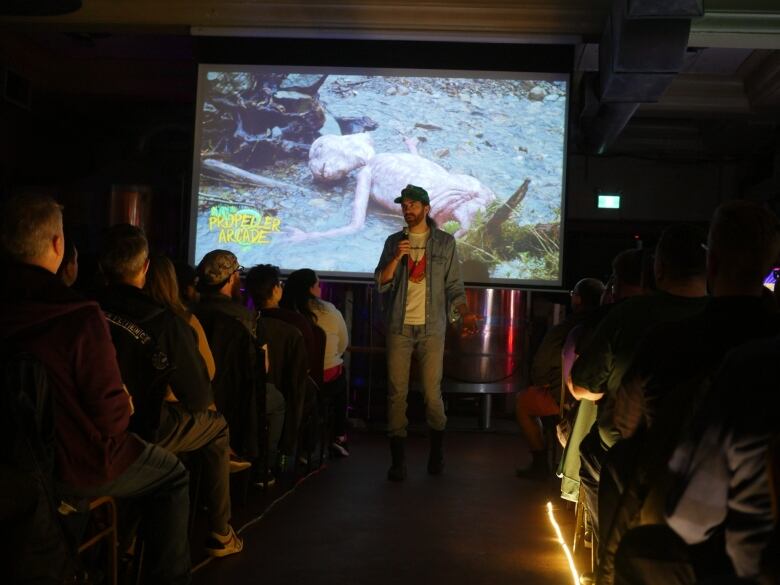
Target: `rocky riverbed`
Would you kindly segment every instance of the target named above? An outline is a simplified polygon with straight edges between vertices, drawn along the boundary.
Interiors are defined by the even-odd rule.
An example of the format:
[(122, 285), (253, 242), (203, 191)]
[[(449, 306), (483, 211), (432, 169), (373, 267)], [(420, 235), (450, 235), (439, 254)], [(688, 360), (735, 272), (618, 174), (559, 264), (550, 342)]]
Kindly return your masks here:
[[(448, 79), (427, 77), (393, 77), (328, 75), (317, 91), (318, 102), (326, 116), (320, 134), (341, 134), (339, 120), (362, 117), (374, 123), (371, 133), (376, 152), (408, 152), (404, 139), (417, 138), (419, 154), (450, 171), (474, 176), (491, 189), (501, 201), (507, 199), (527, 177), (531, 181), (528, 194), (510, 220), (521, 226), (560, 222), (562, 191), (566, 110), (566, 87), (562, 82), (515, 80)], [(285, 183), (292, 188), (260, 187), (202, 176), (198, 211), (196, 260), (216, 246), (234, 250), (244, 264), (271, 263), (292, 269), (310, 265), (322, 270), (355, 273), (372, 272), (388, 234), (401, 228), (402, 219), (374, 206), (369, 209), (365, 230), (350, 237), (287, 243), (283, 233), (291, 228), (317, 232), (349, 223), (355, 186), (354, 173), (334, 185), (314, 182), (305, 161), (280, 158), (262, 167), (244, 169)], [(219, 241), (219, 230), (210, 229), (209, 217), (214, 206), (256, 209), (262, 215), (278, 218), (281, 232), (268, 233), (267, 244), (255, 245)], [(491, 277), (533, 280), (549, 275), (550, 267), (540, 268), (540, 259), (527, 257), (495, 265), (491, 270)]]

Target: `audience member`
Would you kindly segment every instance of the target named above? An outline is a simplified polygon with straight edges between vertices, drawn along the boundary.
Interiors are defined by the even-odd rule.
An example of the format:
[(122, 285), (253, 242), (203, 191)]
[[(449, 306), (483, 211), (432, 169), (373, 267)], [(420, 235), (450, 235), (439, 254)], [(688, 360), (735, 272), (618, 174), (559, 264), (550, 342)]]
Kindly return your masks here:
[[(151, 256), (144, 289), (154, 300), (165, 306), (178, 316), (188, 322), (196, 334), (199, 353), (203, 359), (207, 369), (209, 380), (213, 381), (216, 371), (215, 362), (204, 330), (200, 322), (194, 314), (184, 303), (180, 294), (174, 266), (170, 259), (163, 255)], [(241, 459), (231, 448), (230, 453), (230, 473), (241, 471), (250, 467), (252, 462)], [(169, 387), (168, 399), (176, 401), (175, 396)], [(208, 408), (216, 411), (216, 407), (213, 402)]]
[(282, 296), (279, 302), (281, 308), (296, 312), (304, 317), (309, 324), (313, 340), (311, 350), (307, 349), (313, 353), (314, 358), (311, 362), (311, 368), (310, 375), (321, 389), (323, 385), (324, 362), (326, 339), (326, 335), (323, 329), (317, 325), (317, 319), (310, 302), (312, 297), (310, 289), (311, 275), (304, 270), (296, 270), (288, 276)]
[[(607, 452), (620, 437), (613, 420), (613, 412), (620, 382), (633, 357), (642, 335), (653, 326), (660, 323), (677, 321), (701, 311), (706, 297), (706, 281), (704, 235), (699, 229), (688, 225), (675, 225), (664, 230), (657, 245), (654, 263), (655, 280), (658, 292), (630, 299), (614, 307), (599, 325), (572, 368), (572, 392), (576, 398), (598, 401), (596, 422), (589, 433), (580, 443), (580, 491), (590, 512), (594, 527), (598, 530), (598, 489), (602, 463)], [(616, 287), (622, 283), (616, 280)]]
[(324, 345), (322, 333), (318, 331), (315, 335), (314, 326), (308, 318), (294, 308), (287, 308), (280, 306), (282, 299), (269, 304), (271, 299), (278, 282), (279, 292), (282, 296), (284, 285), (278, 268), (270, 265), (258, 265), (249, 270), (246, 277), (246, 290), (251, 297), (256, 308), (261, 311), (262, 315), (286, 322), (296, 327), (301, 333), (303, 337), (307, 356), (308, 371), (315, 381), (319, 378), (316, 373), (323, 369), (324, 357)]
[(600, 307), (588, 313), (584, 320), (570, 331), (564, 343), (562, 354), (562, 376), (568, 391), (579, 403), (571, 430), (566, 442), (559, 466), (559, 474), (561, 478), (561, 497), (569, 501), (579, 502), (580, 492), (580, 443), (590, 430), (596, 419), (596, 404), (590, 400), (583, 400), (574, 394), (571, 379), (571, 370), (578, 356), (588, 344), (599, 324), (614, 307), (629, 298), (644, 294), (643, 279), (643, 262), (644, 252), (639, 249), (628, 249), (617, 254), (612, 260), (612, 274), (608, 280), (600, 299)]
[[(275, 464), (285, 417), (285, 399), (275, 387), (266, 383), (269, 359), (266, 333), (254, 313), (241, 304), (240, 273), (241, 268), (235, 255), (225, 250), (214, 250), (205, 255), (198, 266), (198, 285), (201, 297), (194, 311), (201, 322), (208, 338), (216, 363), (216, 375), (213, 382), (217, 407), (227, 417), (234, 440), (232, 446), (240, 456), (260, 458), (262, 436), (260, 420), (264, 417), (268, 420), (268, 435), (263, 450), (271, 465)], [(257, 482), (269, 486), (274, 480), (270, 469), (262, 469), (258, 473)], [(262, 350), (262, 362), (258, 362), (258, 348)]]
[(78, 277), (78, 252), (76, 247), (72, 240), (65, 240), (65, 251), (62, 262), (57, 272), (57, 275), (67, 287), (71, 287), (76, 281)]
[(198, 303), (199, 298), (199, 294), (197, 290), (197, 272), (191, 265), (186, 262), (180, 261), (176, 261), (174, 266), (177, 283), (178, 288), (182, 303), (187, 307), (191, 307)]
[[(143, 337), (147, 334), (175, 367), (168, 381), (174, 397), (163, 402), (155, 443), (176, 454), (199, 451), (203, 459), (204, 489), (211, 533), (206, 545), (208, 554), (220, 557), (240, 552), (244, 544), (230, 525), (231, 507), (229, 488), (229, 434), (227, 422), (221, 414), (209, 409), (214, 400), (206, 366), (198, 350), (196, 334), (186, 321), (163, 305), (159, 304), (143, 291), (149, 266), (148, 244), (142, 229), (127, 224), (115, 225), (107, 231), (99, 262), (109, 283), (99, 302), (112, 326), (112, 336), (123, 377), (132, 395), (141, 395), (149, 390), (143, 386), (148, 382), (141, 377), (147, 357), (135, 351), (136, 343), (126, 332)], [(149, 408), (158, 408), (153, 402)]]
[(770, 490), (769, 446), (780, 434), (780, 396), (776, 390), (777, 365), (780, 361), (780, 338), (749, 343), (730, 353), (722, 368), (713, 377), (713, 388), (705, 397), (706, 402), (691, 429), (677, 446), (669, 462), (672, 476), (665, 505), (665, 516), (668, 525), (689, 545), (705, 542), (718, 530), (725, 531), (725, 551), (738, 578), (753, 579), (760, 575), (763, 555), (775, 529)]
[[(653, 330), (643, 340), (621, 387), (615, 419), (622, 436), (635, 438), (623, 445), (607, 466), (611, 499), (619, 501), (618, 507), (610, 514), (609, 529), (604, 531), (604, 542), (599, 569), (605, 583), (611, 582), (614, 553), (626, 531), (637, 524), (663, 524), (663, 502), (667, 489), (668, 475), (665, 471), (671, 454), (689, 419), (697, 414), (709, 401), (706, 389), (711, 385), (713, 375), (730, 349), (750, 340), (772, 336), (780, 330), (780, 318), (762, 299), (763, 280), (780, 250), (780, 235), (778, 221), (774, 214), (755, 204), (743, 201), (733, 201), (719, 206), (713, 217), (707, 242), (707, 273), (712, 295), (701, 315)], [(715, 552), (708, 556), (707, 564), (714, 568)], [(743, 397), (735, 393), (731, 395), (735, 406)]]
[(149, 257), (149, 266), (144, 287), (145, 292), (158, 303), (165, 306), (179, 317), (187, 322), (196, 333), (199, 352), (205, 363), (210, 381), (214, 379), (216, 369), (214, 359), (204, 330), (199, 320), (183, 301), (186, 296), (181, 296), (174, 265), (169, 258), (163, 255), (155, 255)]
[(330, 405), (333, 413), (333, 424), (331, 431), (330, 452), (337, 457), (345, 457), (350, 454), (347, 439), (347, 408), (348, 404), (347, 381), (343, 364), (343, 355), (349, 343), (347, 327), (342, 314), (333, 304), (322, 299), (319, 279), (314, 271), (309, 269), (302, 269), (296, 272), (302, 273), (300, 280), (304, 287), (311, 282), (309, 289), (309, 305), (315, 316), (317, 326), (325, 332), (326, 338), (323, 371), (323, 384), (321, 394)]
[(284, 397), (286, 405), (286, 416), (280, 449), (284, 456), (294, 456), (298, 447), (303, 420), (316, 410), (317, 394), (308, 384), (308, 369), (307, 356), (302, 334), (299, 329), (288, 321), (276, 317), (276, 315), (288, 316), (287, 313), (306, 321), (303, 315), (277, 307), (283, 292), (279, 271), (275, 266), (261, 265), (251, 269), (247, 276), (247, 288), (256, 306), (260, 311), (260, 321), (268, 336), (269, 367), (268, 380)]
[(579, 281), (571, 291), (571, 302), (572, 314), (563, 321), (548, 330), (534, 356), (531, 366), (531, 385), (519, 393), (516, 402), (516, 417), (522, 433), (530, 448), (532, 459), (530, 467), (526, 469), (518, 469), (516, 473), (520, 478), (543, 479), (548, 477), (547, 460), (543, 435), (539, 417), (560, 415), (561, 409), (560, 401), (562, 394), (562, 352), (564, 343), (570, 331), (587, 317), (590, 312), (598, 307), (605, 287), (598, 279), (586, 278)]
[(83, 299), (66, 287), (56, 274), (65, 253), (61, 207), (47, 197), (25, 197), (8, 201), (2, 215), (2, 240), (4, 251), (16, 262), (3, 276), (0, 322), (2, 341), (32, 354), (45, 365), (48, 375), (48, 384), (56, 399), (55, 420), (56, 472), (62, 494), (78, 497), (111, 496), (143, 499), (143, 532), (146, 543), (147, 581), (153, 584), (190, 583), (190, 560), (187, 533), (189, 500), (187, 472), (175, 456), (164, 449), (147, 443), (126, 431), (132, 412), (132, 402), (123, 384), (107, 324), (97, 304)]

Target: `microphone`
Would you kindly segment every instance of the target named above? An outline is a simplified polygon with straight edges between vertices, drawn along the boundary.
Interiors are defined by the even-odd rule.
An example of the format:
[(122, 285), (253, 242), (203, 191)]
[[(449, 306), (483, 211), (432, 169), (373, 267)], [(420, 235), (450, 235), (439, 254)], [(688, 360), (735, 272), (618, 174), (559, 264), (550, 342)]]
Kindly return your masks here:
[[(409, 240), (409, 230), (408, 225), (406, 225), (402, 228), (402, 232), (401, 241), (408, 240)], [(404, 254), (401, 258), (402, 261), (407, 255), (408, 254)]]

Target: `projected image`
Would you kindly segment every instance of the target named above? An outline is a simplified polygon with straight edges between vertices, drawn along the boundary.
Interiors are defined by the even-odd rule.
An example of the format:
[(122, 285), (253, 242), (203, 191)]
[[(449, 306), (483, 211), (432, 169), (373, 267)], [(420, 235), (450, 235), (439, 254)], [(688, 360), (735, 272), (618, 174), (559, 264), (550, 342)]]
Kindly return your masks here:
[(420, 185), (430, 193), (432, 218), (457, 240), (464, 278), (467, 282), (507, 282), (552, 283), (560, 281), (561, 221), (567, 84), (564, 80), (508, 78), (482, 73), (475, 77), (416, 73), (367, 75), (321, 72), (294, 72), (245, 67), (240, 70), (202, 66), (195, 177), (196, 208), (195, 261), (214, 248), (232, 249), (244, 266), (268, 262), (289, 270), (306, 267), (334, 275), (371, 276), (387, 236), (404, 226), (399, 205), (392, 202), (407, 184)]

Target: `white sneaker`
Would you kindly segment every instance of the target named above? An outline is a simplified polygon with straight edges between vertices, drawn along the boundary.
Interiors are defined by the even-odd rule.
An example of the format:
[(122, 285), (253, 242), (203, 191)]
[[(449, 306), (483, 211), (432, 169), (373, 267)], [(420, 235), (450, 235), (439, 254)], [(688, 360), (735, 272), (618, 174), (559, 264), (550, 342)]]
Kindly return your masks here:
[(241, 552), (243, 548), (243, 541), (235, 532), (231, 525), (227, 535), (220, 535), (214, 532), (211, 532), (206, 545), (206, 553), (213, 557), (224, 557)]

